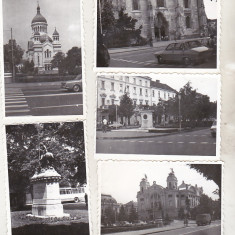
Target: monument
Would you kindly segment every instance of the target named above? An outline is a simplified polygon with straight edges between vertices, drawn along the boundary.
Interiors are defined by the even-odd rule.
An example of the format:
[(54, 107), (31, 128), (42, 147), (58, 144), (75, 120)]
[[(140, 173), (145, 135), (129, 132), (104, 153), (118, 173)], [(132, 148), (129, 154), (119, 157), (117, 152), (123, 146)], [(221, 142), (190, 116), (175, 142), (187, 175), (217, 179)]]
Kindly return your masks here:
[(63, 212), (63, 206), (61, 203), (59, 184), (61, 177), (59, 173), (55, 170), (53, 166), (54, 158), (52, 153), (48, 152), (44, 153), (40, 160), (41, 169), (40, 172), (36, 172), (31, 179), (31, 183), (33, 184), (33, 196), (32, 215), (31, 216), (44, 218), (53, 217), (67, 217), (70, 215)]
[(153, 111), (151, 110), (142, 110), (140, 111), (141, 117), (141, 127), (139, 128), (144, 129), (153, 128)]

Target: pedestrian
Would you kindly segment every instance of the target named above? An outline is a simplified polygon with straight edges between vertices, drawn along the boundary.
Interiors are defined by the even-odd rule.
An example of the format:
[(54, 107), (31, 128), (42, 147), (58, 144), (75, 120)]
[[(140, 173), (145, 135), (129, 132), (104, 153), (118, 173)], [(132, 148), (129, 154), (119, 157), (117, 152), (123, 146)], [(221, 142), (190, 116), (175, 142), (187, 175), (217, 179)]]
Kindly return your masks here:
[(187, 216), (185, 216), (184, 221), (184, 226), (187, 227), (188, 225), (188, 220)]
[(85, 199), (86, 207), (88, 207), (88, 197), (86, 193), (85, 192), (85, 197), (84, 195)]
[(151, 41), (153, 41), (152, 38), (153, 37), (150, 37), (149, 42), (150, 47), (153, 47), (153, 42)]
[(108, 122), (104, 117), (103, 122), (103, 133), (106, 133), (107, 128), (107, 124)]

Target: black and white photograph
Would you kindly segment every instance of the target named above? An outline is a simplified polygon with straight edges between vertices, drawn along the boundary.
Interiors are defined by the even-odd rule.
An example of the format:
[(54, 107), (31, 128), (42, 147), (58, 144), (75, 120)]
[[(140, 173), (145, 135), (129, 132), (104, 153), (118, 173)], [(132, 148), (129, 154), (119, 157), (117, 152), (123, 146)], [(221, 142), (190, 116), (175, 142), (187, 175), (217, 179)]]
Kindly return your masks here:
[(4, 65), (5, 101), (5, 116), (36, 116), (69, 115), (83, 115), (83, 93), (82, 70), (82, 51), (81, 47), (82, 43), (81, 8), (81, 0), (50, 0), (52, 1), (42, 0), (38, 1), (34, 0), (2, 0), (3, 14), (3, 31)]
[(179, 155), (216, 156), (216, 143), (219, 136), (217, 133), (217, 125), (219, 78), (218, 76), (202, 75), (172, 75), (168, 76), (160, 75), (138, 76), (114, 75), (107, 75), (100, 74), (97, 78), (97, 100), (96, 153), (103, 154), (126, 154)]
[[(103, 161), (99, 163), (100, 177), (100, 200), (101, 205), (100, 210), (101, 234), (130, 235), (144, 235), (148, 234), (167, 235), (221, 235), (221, 205), (222, 167), (221, 163), (195, 164), (174, 162), (134, 161)], [(120, 172), (128, 172), (128, 178), (126, 174), (120, 174)]]
[(217, 54), (217, 43), (219, 24), (217, 21), (219, 18), (218, 10), (220, 1), (214, 0), (119, 0), (97, 0), (97, 67), (126, 68), (172, 68), (205, 69), (215, 69), (218, 67)]
[(89, 193), (87, 185), (83, 122), (65, 122), (63, 123), (46, 123), (15, 125), (10, 125), (6, 126), (7, 151), (9, 191), (10, 208), (12, 235), (44, 235), (59, 234), (63, 235), (70, 234), (76, 234), (89, 235), (88, 200)]

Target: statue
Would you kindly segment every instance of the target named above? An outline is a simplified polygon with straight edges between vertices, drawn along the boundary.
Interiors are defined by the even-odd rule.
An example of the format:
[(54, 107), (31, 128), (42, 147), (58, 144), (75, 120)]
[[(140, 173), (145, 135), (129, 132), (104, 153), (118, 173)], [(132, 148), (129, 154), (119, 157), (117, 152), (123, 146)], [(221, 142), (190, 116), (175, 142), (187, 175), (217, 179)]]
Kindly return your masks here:
[(54, 169), (53, 165), (54, 163), (54, 159), (55, 161), (53, 154), (49, 152), (46, 152), (45, 154), (41, 156), (40, 161), (41, 167), (46, 170), (47, 169)]

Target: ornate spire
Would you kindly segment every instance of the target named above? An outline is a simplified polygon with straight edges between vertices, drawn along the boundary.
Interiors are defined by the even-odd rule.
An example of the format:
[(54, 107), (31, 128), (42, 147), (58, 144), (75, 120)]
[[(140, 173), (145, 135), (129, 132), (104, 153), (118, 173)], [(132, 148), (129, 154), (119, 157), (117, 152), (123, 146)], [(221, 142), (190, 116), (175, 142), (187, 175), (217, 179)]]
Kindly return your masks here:
[(40, 14), (40, 10), (39, 1), (37, 1), (37, 14)]

